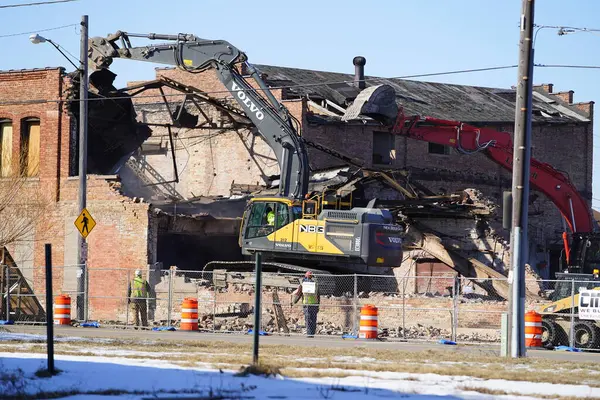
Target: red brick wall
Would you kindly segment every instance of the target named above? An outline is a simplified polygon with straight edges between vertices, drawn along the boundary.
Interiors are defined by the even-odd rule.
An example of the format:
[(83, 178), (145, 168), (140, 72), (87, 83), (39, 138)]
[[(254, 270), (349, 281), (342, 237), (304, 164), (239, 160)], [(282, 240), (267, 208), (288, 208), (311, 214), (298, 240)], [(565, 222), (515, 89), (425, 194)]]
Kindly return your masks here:
[[(64, 99), (63, 94), (65, 86), (64, 78), (60, 69), (49, 69), (45, 70), (5, 72), (0, 73), (0, 119), (12, 119), (13, 131), (13, 148), (15, 154), (19, 154), (22, 123), (24, 119), (29, 117), (40, 118), (40, 166), (39, 179), (44, 188), (58, 200), (58, 178), (68, 176), (69, 134), (69, 124), (70, 120), (65, 109), (65, 104), (57, 100)], [(41, 100), (50, 100), (45, 103)]]
[[(53, 288), (59, 294), (64, 286), (63, 276), (74, 271), (60, 267), (65, 264), (65, 246), (69, 246), (65, 240), (65, 221), (74, 220), (78, 213), (78, 177), (68, 178), (71, 118), (66, 110), (65, 93), (70, 84), (59, 69), (5, 72), (0, 72), (0, 119), (11, 119), (13, 126), (13, 154), (18, 154), (20, 144), (21, 122), (23, 118), (32, 117), (39, 118), (41, 130), (40, 147), (40, 169), (39, 178), (30, 178), (26, 190), (43, 192), (49, 197), (48, 216), (42, 221), (38, 221), (35, 227), (33, 289), (42, 298), (45, 291), (44, 262), (44, 243), (52, 243), (52, 259), (54, 267)], [(107, 296), (124, 297), (126, 293), (126, 282), (115, 278), (115, 273), (101, 268), (145, 269), (152, 256), (148, 252), (155, 247), (148, 243), (149, 204), (136, 202), (120, 194), (113, 188), (117, 183), (114, 178), (88, 175), (87, 206), (97, 225), (88, 238), (88, 264), (91, 272), (89, 289), (92, 296)], [(102, 318), (114, 314), (116, 303), (97, 298), (91, 299), (90, 310), (94, 318)], [(67, 249), (67, 253), (76, 251), (75, 246)]]

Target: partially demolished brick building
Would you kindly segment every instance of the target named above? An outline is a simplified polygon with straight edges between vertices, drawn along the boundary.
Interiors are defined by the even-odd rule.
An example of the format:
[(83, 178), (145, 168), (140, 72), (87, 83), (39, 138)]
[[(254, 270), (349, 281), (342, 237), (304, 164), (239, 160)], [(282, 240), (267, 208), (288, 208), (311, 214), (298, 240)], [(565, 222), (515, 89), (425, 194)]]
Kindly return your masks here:
[[(371, 86), (370, 80), (359, 81), (356, 74), (345, 74), (261, 65), (255, 65), (276, 96), (300, 122), (302, 136), (307, 140), (350, 157), (365, 167), (409, 172), (409, 181), (420, 184), (436, 194), (447, 194), (473, 187), (497, 206), (501, 205), (502, 192), (511, 188), (511, 174), (482, 154), (463, 155), (449, 147), (393, 135), (388, 128), (368, 118), (344, 122), (341, 117), (362, 88)], [(199, 201), (245, 193), (269, 185), (279, 170), (272, 152), (252, 130), (212, 105), (205, 103), (205, 115), (200, 115), (197, 130), (184, 127), (169, 130), (159, 125), (171, 123), (173, 111), (183, 99), (181, 92), (164, 89), (165, 98), (157, 90), (147, 89), (135, 103), (139, 121), (155, 124), (153, 134), (130, 161), (122, 173), (124, 190), (131, 195), (141, 192), (154, 203), (179, 204), (178, 211), (218, 218), (221, 212), (197, 206)], [(573, 103), (573, 91), (554, 93), (552, 84), (535, 87), (533, 127), (533, 156), (565, 173), (589, 202), (592, 196), (593, 102)], [(515, 90), (478, 87), (378, 78), (373, 84), (389, 84), (395, 89), (398, 103), (403, 107), (406, 115), (419, 115), (463, 122), (508, 132), (513, 131)], [(564, 230), (559, 212), (551, 202), (540, 193), (532, 192), (530, 210), (531, 264), (547, 278), (555, 268), (561, 250), (560, 233)], [(157, 81), (175, 83), (202, 90), (225, 104), (229, 96), (211, 70), (198, 74), (191, 74), (175, 69), (157, 68)], [(472, 239), (472, 229), (458, 219), (437, 217), (433, 213), (429, 216), (420, 215), (420, 220), (429, 224), (432, 229), (446, 231), (453, 245)], [(316, 171), (328, 170), (329, 176), (344, 162), (314, 147), (309, 147), (310, 166)], [(139, 175), (144, 166), (154, 171), (143, 174), (147, 180), (143, 191)], [(426, 268), (448, 269), (428, 259)], [(182, 258), (175, 258), (170, 262), (177, 264), (186, 263)], [(498, 252), (506, 244), (498, 244), (490, 252)], [(386, 197), (380, 191), (369, 196)], [(175, 246), (179, 239), (170, 241)], [(170, 139), (175, 150), (171, 152)]]
[[(266, 191), (277, 183), (278, 165), (272, 152), (233, 103), (212, 70), (193, 75), (176, 69), (160, 68), (154, 82), (135, 82), (118, 92), (110, 79), (91, 81), (88, 208), (98, 224), (89, 238), (90, 308), (97, 319), (114, 314), (114, 309), (123, 306), (118, 300), (97, 297), (125, 295), (127, 274), (106, 280), (106, 268), (136, 269), (151, 266), (198, 270), (209, 260), (242, 259), (236, 242), (240, 219), (248, 193)], [(492, 203), (500, 204), (503, 191), (510, 189), (510, 174), (481, 154), (462, 155), (447, 147), (395, 136), (379, 123), (368, 118), (347, 122), (341, 121), (345, 110), (364, 86), (370, 86), (369, 78), (359, 82), (352, 73), (335, 73), (262, 65), (255, 65), (275, 95), (299, 122), (302, 136), (316, 145), (308, 149), (315, 189), (346, 176), (348, 165), (322, 149), (341, 153), (367, 168), (385, 169), (400, 182), (411, 182), (441, 196), (474, 187)], [(54, 265), (75, 265), (76, 233), (73, 222), (77, 214), (77, 110), (68, 104), (73, 97), (73, 80), (62, 68), (0, 72), (0, 123), (3, 151), (17, 151), (22, 140), (37, 122), (39, 129), (39, 171), (30, 181), (49, 192), (53, 206), (48, 222), (33, 231), (31, 239), (7, 246), (17, 265), (21, 266), (34, 291), (42, 290), (36, 278), (42, 271), (34, 268), (43, 264), (43, 243), (53, 243)], [(533, 156), (568, 174), (583, 196), (592, 202), (593, 102), (573, 103), (573, 91), (554, 93), (551, 84), (534, 88)], [(509, 131), (513, 131), (515, 90), (388, 79), (378, 79), (377, 84), (391, 84), (406, 115), (419, 114)], [(560, 256), (561, 217), (551, 202), (535, 191), (530, 198), (530, 230), (535, 268), (546, 269), (542, 276), (549, 276), (550, 264)], [(420, 212), (419, 221), (433, 231), (445, 233), (448, 243), (481, 252), (481, 241), (475, 230), (476, 221)], [(426, 255), (403, 274), (446, 273), (448, 269), (443, 262)], [(401, 199), (401, 194), (376, 180), (363, 186), (363, 195)], [(76, 289), (76, 270), (67, 269), (58, 277), (57, 290), (67, 291)], [(490, 265), (507, 262), (503, 252), (493, 247), (484, 261)], [(176, 124), (173, 115), (184, 115)]]

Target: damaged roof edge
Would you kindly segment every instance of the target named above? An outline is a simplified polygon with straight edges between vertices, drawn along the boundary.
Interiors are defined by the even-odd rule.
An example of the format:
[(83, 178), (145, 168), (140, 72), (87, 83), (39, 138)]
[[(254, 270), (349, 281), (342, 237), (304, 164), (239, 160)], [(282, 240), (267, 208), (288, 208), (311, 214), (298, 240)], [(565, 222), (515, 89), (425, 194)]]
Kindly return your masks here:
[[(393, 78), (384, 78), (366, 75), (367, 87), (386, 84), (395, 89), (396, 101), (401, 103), (407, 115), (418, 115), (460, 121), (476, 125), (514, 124), (515, 89), (445, 83)], [(254, 64), (257, 70), (266, 75), (264, 79), (268, 86), (275, 88), (287, 88), (291, 100), (306, 96), (309, 100), (316, 96), (347, 108), (358, 90), (353, 84), (354, 77), (352, 73), (321, 71), (299, 68)], [(535, 85), (534, 90), (534, 108), (537, 113), (533, 117), (532, 122), (537, 125), (579, 123), (588, 123), (592, 121), (585, 111), (572, 104), (564, 102), (559, 98), (549, 97), (551, 93), (547, 92), (544, 85)], [(339, 124), (338, 116), (315, 112), (310, 123), (319, 124)], [(174, 67), (158, 67), (154, 70), (174, 70)], [(358, 120), (357, 124), (365, 124), (367, 120)]]
[(20, 69), (12, 70), (14, 69), (6, 70), (0, 70), (0, 74), (13, 74), (24, 73), (35, 72), (52, 71), (57, 70), (66, 71), (66, 68), (61, 66), (62, 67), (44, 67), (28, 69)]

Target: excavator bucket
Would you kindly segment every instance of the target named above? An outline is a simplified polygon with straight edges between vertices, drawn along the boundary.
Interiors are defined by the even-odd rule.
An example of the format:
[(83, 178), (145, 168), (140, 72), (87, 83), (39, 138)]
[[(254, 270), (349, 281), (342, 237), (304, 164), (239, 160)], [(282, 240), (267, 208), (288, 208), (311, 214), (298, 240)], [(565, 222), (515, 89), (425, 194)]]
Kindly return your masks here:
[(365, 89), (360, 92), (352, 104), (347, 108), (345, 113), (342, 118), (343, 121), (348, 121), (358, 119), (363, 116), (372, 118), (387, 125), (391, 125), (395, 122), (399, 109), (396, 100), (396, 93), (393, 87), (384, 84), (370, 87)]

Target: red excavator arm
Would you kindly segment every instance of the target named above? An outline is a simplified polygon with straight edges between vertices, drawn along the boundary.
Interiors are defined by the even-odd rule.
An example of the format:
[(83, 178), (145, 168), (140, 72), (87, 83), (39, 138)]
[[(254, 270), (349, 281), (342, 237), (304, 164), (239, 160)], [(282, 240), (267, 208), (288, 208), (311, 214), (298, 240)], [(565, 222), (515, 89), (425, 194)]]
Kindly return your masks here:
[[(513, 152), (513, 142), (509, 133), (498, 131), (488, 128), (481, 128), (455, 121), (442, 120), (429, 117), (406, 117), (401, 110), (393, 128), (393, 133), (428, 142), (451, 146), (466, 154), (481, 152), (506, 169), (512, 172)], [(546, 195), (558, 208), (572, 232), (592, 232), (594, 228), (590, 207), (586, 201), (565, 175), (550, 165), (531, 158), (530, 177), (530, 182), (533, 187)]]

